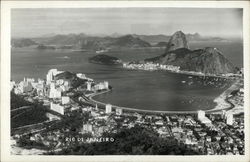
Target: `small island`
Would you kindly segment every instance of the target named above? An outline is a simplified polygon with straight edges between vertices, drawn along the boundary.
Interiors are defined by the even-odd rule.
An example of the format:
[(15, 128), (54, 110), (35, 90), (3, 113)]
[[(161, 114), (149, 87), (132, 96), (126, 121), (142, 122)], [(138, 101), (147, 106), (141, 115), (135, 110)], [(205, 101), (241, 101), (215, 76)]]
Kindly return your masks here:
[(113, 65), (121, 64), (122, 62), (121, 60), (115, 57), (102, 54), (94, 56), (90, 58), (89, 57), (89, 61), (92, 63), (100, 64)]

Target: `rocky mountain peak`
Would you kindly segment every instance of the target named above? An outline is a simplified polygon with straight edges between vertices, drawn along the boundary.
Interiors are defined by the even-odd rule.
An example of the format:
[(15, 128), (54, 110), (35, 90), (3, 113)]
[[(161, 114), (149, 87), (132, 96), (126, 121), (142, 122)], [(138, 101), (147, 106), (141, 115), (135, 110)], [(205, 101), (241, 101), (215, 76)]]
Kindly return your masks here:
[(175, 50), (181, 48), (189, 48), (186, 36), (185, 35), (182, 31), (178, 31), (174, 33), (171, 37), (168, 43), (166, 48), (166, 52)]

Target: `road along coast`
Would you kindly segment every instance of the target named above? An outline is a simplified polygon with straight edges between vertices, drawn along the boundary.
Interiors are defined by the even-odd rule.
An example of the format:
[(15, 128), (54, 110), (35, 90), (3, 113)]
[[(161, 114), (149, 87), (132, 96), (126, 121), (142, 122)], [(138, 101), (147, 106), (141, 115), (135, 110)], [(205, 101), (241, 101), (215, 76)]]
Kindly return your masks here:
[(217, 103), (216, 107), (212, 109), (207, 111), (208, 112), (215, 112), (223, 110), (229, 110), (234, 108), (235, 106), (234, 104), (229, 101), (230, 95), (233, 91), (240, 89), (241, 84), (240, 83), (241, 80), (238, 80), (234, 82), (229, 88), (224, 91), (221, 95), (214, 99), (214, 102)]

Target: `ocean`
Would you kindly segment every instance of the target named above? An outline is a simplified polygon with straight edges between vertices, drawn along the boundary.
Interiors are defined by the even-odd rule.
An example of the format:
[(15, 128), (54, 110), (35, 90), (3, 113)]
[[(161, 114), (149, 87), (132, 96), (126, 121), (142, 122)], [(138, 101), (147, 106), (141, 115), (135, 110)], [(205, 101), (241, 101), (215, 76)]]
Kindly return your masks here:
[[(47, 73), (49, 69), (56, 68), (60, 70), (83, 73), (97, 81), (108, 81), (113, 88), (111, 92), (93, 97), (97, 100), (119, 106), (150, 110), (172, 111), (205, 110), (213, 108), (216, 104), (212, 101), (221, 94), (224, 90), (230, 86), (231, 82), (221, 79), (217, 80), (216, 78), (210, 77), (203, 78), (203, 77), (171, 73), (164, 71), (148, 71), (124, 69), (120, 66), (114, 65), (107, 65), (93, 64), (88, 61), (88, 58), (97, 54), (93, 52), (79, 52), (67, 50), (40, 50), (29, 48), (16, 48), (11, 50), (11, 79), (17, 81), (21, 81), (24, 77), (41, 78), (45, 79)], [(212, 42), (208, 43), (200, 42), (195, 43), (191, 43), (190, 46), (193, 49), (210, 46), (218, 48), (229, 60), (239, 67), (243, 66), (242, 44), (229, 42)], [(132, 49), (120, 50), (104, 53), (108, 55), (117, 57), (125, 61), (130, 61), (139, 60), (160, 55), (164, 52), (164, 48), (160, 49)]]

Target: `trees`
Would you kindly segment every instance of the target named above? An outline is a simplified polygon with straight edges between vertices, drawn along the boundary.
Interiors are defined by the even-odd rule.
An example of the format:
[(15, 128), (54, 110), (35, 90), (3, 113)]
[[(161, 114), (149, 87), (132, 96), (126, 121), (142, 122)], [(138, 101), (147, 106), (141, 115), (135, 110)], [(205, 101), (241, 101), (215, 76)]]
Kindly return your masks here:
[(87, 144), (85, 143), (73, 146), (72, 146), (57, 153), (58, 154), (69, 154), (76, 155), (74, 154), (91, 155), (168, 155), (172, 154), (177, 155), (185, 155), (200, 154), (188, 148), (183, 144), (179, 144), (174, 138), (160, 138), (156, 132), (152, 129), (140, 126), (136, 126), (130, 129), (124, 128), (117, 132), (119, 133), (109, 133), (105, 132), (102, 137), (104, 138), (111, 137), (115, 139), (114, 142), (98, 142)]
[(31, 105), (32, 103), (28, 101), (24, 100), (25, 99), (21, 96), (17, 95), (13, 92), (11, 92), (11, 98), (10, 96), (11, 104), (11, 109), (14, 109), (19, 107)]

